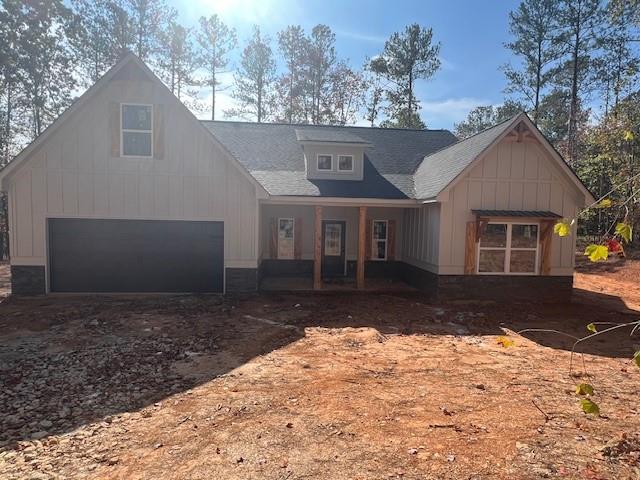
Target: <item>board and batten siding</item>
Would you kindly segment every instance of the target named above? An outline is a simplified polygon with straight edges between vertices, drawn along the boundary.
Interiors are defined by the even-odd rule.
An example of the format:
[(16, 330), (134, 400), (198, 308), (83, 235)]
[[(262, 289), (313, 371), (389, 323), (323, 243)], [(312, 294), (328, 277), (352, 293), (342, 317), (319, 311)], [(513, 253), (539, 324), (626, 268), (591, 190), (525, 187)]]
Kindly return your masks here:
[[(225, 267), (256, 268), (258, 251), (257, 218), (258, 213), (256, 188), (229, 156), (163, 86), (151, 81), (120, 79), (116, 77), (99, 90), (27, 158), (9, 180), (11, 261), (15, 265), (46, 265), (46, 217), (224, 221)], [(158, 158), (150, 159), (142, 158), (112, 157), (109, 119), (110, 105), (127, 102), (159, 105), (164, 126), (163, 154)]]
[[(562, 172), (548, 152), (536, 140), (526, 139), (521, 143), (506, 137), (486, 153), (475, 166), (448, 191), (448, 197), (441, 205), (441, 217), (439, 237), (439, 274), (464, 274), (466, 222), (474, 219), (471, 209), (503, 210), (526, 210), (551, 211), (567, 218), (574, 218), (584, 201), (569, 178)], [(553, 235), (552, 246), (551, 275), (573, 275), (576, 234), (574, 229), (573, 234), (564, 238)]]
[(440, 204), (433, 203), (424, 205), (419, 208), (405, 210), (404, 215), (402, 233), (402, 258), (404, 262), (434, 273), (438, 273), (438, 266), (440, 210)]

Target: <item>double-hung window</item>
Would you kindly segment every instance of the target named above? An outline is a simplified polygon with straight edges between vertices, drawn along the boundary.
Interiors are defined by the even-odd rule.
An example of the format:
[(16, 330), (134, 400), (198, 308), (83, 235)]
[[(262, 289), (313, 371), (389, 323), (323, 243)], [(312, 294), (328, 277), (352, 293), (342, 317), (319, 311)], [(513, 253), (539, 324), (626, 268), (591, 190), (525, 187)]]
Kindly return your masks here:
[(338, 158), (338, 171), (345, 172), (352, 172), (353, 170), (353, 156), (351, 155), (339, 155)]
[(121, 104), (121, 155), (131, 157), (153, 157), (153, 105), (131, 104)]
[(482, 234), (479, 245), (477, 272), (481, 274), (499, 274), (534, 275), (538, 273), (538, 262), (539, 224), (503, 222), (493, 222), (487, 224), (486, 229)]
[(388, 222), (385, 220), (373, 220), (372, 225), (372, 237), (371, 260), (387, 260), (388, 231)]
[(295, 230), (294, 228), (295, 222), (293, 218), (278, 218), (278, 242), (277, 246), (278, 250), (277, 254), (279, 259), (294, 259)]
[(333, 156), (329, 154), (319, 154), (317, 157), (317, 169), (320, 171), (331, 171), (333, 168), (332, 162), (333, 160)]

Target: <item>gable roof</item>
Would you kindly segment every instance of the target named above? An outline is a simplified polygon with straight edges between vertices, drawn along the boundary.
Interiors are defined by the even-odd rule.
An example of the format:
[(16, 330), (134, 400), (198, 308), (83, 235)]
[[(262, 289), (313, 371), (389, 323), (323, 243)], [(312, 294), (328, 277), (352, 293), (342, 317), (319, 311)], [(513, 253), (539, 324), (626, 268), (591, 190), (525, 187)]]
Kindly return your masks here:
[[(118, 62), (114, 65), (95, 83), (80, 96), (38, 136), (7, 164), (0, 171), (0, 191), (5, 190), (7, 180), (25, 161), (34, 152), (70, 118), (86, 104), (90, 98), (103, 88), (127, 66), (134, 65), (137, 69), (136, 74), (141, 74), (164, 89), (184, 110), (193, 119), (195, 128), (200, 128), (217, 144), (224, 150), (226, 150), (216, 137), (211, 134), (210, 130), (203, 127), (193, 114), (166, 86), (151, 70), (148, 66), (133, 53), (129, 51), (122, 55)], [(248, 172), (236, 158), (227, 151), (231, 162), (256, 188), (260, 192), (264, 192), (262, 185)]]
[(416, 198), (421, 199), (434, 198), (447, 186), (469, 165), (500, 138), (511, 129), (518, 115), (470, 137), (459, 141), (438, 151), (426, 156), (415, 172), (414, 182)]
[[(202, 121), (206, 126), (265, 188), (269, 194), (280, 196), (323, 196), (353, 198), (409, 199), (415, 198), (414, 183), (414, 172), (425, 156), (457, 141), (456, 137), (448, 130), (416, 130), (358, 127), (322, 126), (214, 121)], [(303, 149), (298, 139), (300, 134), (306, 139), (322, 139), (329, 142), (346, 143), (364, 143), (364, 177), (362, 181), (307, 179)]]

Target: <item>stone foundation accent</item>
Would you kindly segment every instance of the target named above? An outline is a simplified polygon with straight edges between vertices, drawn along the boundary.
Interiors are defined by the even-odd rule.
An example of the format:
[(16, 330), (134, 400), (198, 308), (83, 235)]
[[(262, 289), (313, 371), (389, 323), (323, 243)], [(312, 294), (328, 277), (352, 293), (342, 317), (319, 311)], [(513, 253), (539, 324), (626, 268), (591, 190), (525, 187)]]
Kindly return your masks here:
[(258, 269), (254, 268), (225, 268), (226, 293), (253, 292), (258, 291)]
[(12, 294), (17, 295), (42, 295), (46, 294), (46, 281), (45, 266), (40, 266), (11, 265), (11, 280)]

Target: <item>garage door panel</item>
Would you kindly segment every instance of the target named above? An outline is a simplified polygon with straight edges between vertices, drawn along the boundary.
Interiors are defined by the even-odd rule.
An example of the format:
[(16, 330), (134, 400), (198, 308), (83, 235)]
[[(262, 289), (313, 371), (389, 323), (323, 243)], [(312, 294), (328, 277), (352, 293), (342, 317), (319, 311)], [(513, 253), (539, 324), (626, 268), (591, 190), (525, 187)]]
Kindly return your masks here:
[(75, 219), (49, 219), (50, 287), (53, 292), (223, 292), (223, 222)]

